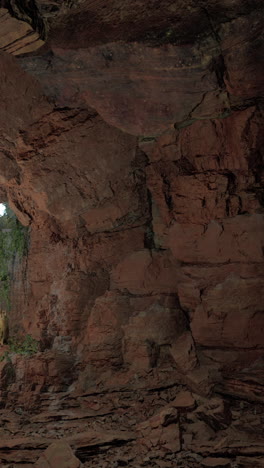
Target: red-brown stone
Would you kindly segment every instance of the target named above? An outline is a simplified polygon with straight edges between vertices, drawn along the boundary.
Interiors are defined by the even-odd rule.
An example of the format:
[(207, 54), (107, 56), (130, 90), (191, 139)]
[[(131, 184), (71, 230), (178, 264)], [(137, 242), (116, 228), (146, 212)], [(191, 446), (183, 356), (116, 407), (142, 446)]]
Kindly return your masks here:
[(82, 1), (41, 0), (37, 2), (0, 1), (1, 94), (0, 123), (0, 201), (7, 201), (22, 223), (29, 227), (28, 253), (20, 263), (17, 255), (13, 265), (12, 306), (9, 315), (10, 336), (31, 334), (39, 343), (39, 351), (31, 356), (18, 355), (10, 346), (1, 347), (0, 378), (0, 462), (4, 467), (35, 466), (37, 462), (51, 466), (64, 463), (61, 452), (68, 453), (73, 466), (112, 468), (116, 466), (146, 466), (196, 468), (203, 466), (260, 466), (264, 448), (262, 410), (264, 381), (263, 376), (263, 245), (263, 61), (263, 6), (261, 0), (163, 1), (162, 7), (151, 0)]

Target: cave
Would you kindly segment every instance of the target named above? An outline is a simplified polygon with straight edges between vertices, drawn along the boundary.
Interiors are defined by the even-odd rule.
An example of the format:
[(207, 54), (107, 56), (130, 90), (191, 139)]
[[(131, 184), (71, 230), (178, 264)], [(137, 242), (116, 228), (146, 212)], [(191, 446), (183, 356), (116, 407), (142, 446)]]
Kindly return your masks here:
[(264, 468), (264, 307), (263, 124), (264, 62), (264, 6), (262, 0), (97, 0), (0, 0), (0, 146), (0, 201), (8, 204), (27, 239), (23, 253), (13, 264), (9, 294), (10, 307), (1, 302), (0, 339), (4, 322), (8, 324), (8, 335), (0, 347), (0, 463), (2, 468), (115, 468), (119, 466), (166, 468)]

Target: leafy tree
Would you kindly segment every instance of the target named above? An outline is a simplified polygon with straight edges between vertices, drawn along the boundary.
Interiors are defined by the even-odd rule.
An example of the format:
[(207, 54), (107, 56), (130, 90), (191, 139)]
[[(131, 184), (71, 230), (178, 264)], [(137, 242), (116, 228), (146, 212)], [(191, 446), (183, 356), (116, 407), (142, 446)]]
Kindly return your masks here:
[(6, 209), (4, 215), (0, 219), (0, 304), (8, 309), (10, 308), (10, 289), (12, 277), (12, 269), (14, 261), (17, 256), (20, 258), (26, 253), (28, 236), (27, 235), (27, 228), (23, 227), (7, 204), (5, 204)]

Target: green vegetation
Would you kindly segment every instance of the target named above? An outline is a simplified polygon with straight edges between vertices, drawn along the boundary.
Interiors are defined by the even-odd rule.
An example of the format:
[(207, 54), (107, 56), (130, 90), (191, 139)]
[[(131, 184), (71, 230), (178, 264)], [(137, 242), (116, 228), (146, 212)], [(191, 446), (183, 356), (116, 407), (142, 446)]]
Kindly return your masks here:
[(5, 351), (3, 355), (0, 356), (0, 362), (4, 361), (5, 359), (7, 362), (11, 362), (11, 357), (10, 359), (9, 351)]
[(12, 268), (15, 258), (22, 258), (22, 256), (26, 254), (28, 237), (27, 234), (27, 229), (21, 225), (15, 215), (7, 205), (5, 205), (6, 209), (4, 215), (0, 217), (0, 305), (8, 310), (10, 307), (10, 292)]
[(5, 358), (7, 361), (11, 361), (10, 354), (13, 353), (26, 356), (31, 356), (36, 353), (38, 352), (39, 345), (38, 341), (34, 339), (31, 335), (27, 334), (25, 337), (21, 338), (10, 338), (8, 342), (9, 348), (1, 357), (0, 355), (0, 361), (3, 361)]
[[(0, 217), (0, 308), (6, 310), (10, 310), (10, 291), (14, 264), (15, 260), (20, 259), (27, 254), (28, 240), (28, 229), (21, 225), (15, 215), (9, 207), (5, 205), (5, 211), (4, 215)], [(8, 340), (9, 349), (0, 357), (0, 361), (6, 360), (7, 362), (11, 362), (11, 354), (13, 353), (26, 356), (30, 356), (38, 352), (38, 343), (30, 334), (22, 337), (13, 337)]]
[(31, 335), (27, 334), (24, 338), (18, 339), (20, 338), (10, 338), (8, 342), (10, 350), (10, 352), (23, 355), (30, 355), (34, 354), (38, 352), (38, 341), (34, 339)]

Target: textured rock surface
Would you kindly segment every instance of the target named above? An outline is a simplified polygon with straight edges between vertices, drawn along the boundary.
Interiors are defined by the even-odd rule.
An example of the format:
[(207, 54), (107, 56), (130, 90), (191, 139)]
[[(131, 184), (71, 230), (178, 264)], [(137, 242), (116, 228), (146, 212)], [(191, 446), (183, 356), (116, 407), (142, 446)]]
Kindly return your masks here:
[[(31, 19), (25, 9), (23, 11), (23, 3), (26, 5), (26, 2), (17, 2), (1, 2), (0, 7), (0, 22), (1, 26), (0, 37), (0, 49), (14, 55), (19, 55), (31, 52), (40, 48), (44, 43), (43, 39), (44, 35), (43, 26), (41, 24), (37, 25), (33, 18)], [(5, 4), (6, 8), (1, 8), (1, 4)], [(34, 2), (31, 2), (31, 6), (35, 6)]]
[(261, 1), (231, 0), (162, 1), (162, 8), (150, 0), (108, 2), (43, 0), (36, 2), (0, 2), (1, 93), (0, 122), (0, 201), (7, 200), (22, 223), (30, 227), (29, 255), (16, 267), (12, 309), (9, 315), (11, 335), (29, 333), (40, 342), (40, 351), (31, 357), (18, 356), (3, 346), (0, 354), (9, 353), (0, 363), (0, 458), (2, 467), (25, 467), (58, 465), (62, 444), (67, 444), (71, 466), (99, 467), (136, 466), (193, 468), (204, 467), (263, 467), (264, 342), (263, 295), (264, 272), (263, 163), (263, 41), (263, 6)]
[(80, 468), (81, 464), (79, 460), (75, 457), (71, 448), (68, 444), (62, 441), (58, 441), (50, 445), (44, 453), (39, 459), (36, 464), (36, 468), (52, 468), (52, 467), (56, 468), (59, 466), (62, 468)]

